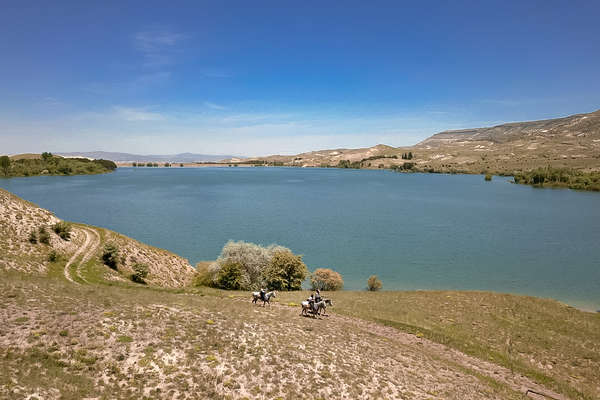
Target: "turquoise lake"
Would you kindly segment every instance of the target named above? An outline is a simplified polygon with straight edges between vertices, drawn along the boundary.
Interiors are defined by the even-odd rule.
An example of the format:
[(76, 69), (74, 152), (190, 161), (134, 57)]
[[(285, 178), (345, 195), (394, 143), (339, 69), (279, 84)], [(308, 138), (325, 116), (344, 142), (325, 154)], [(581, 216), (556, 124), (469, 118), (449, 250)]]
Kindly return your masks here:
[(402, 174), (388, 171), (282, 168), (119, 168), (116, 172), (103, 175), (62, 177), (54, 176), (0, 179), (0, 186), (53, 212), (61, 218), (108, 228), (155, 246), (167, 249), (193, 262), (216, 259), (227, 240), (243, 240), (263, 244), (279, 243), (302, 255), (309, 268), (328, 267), (341, 272), (347, 289), (363, 289), (370, 274), (378, 274), (386, 289), (436, 289), (489, 290), (554, 298), (572, 305), (591, 310), (600, 309), (600, 194), (567, 190), (539, 189), (510, 183), (508, 178), (495, 178), (488, 183), (479, 175)]

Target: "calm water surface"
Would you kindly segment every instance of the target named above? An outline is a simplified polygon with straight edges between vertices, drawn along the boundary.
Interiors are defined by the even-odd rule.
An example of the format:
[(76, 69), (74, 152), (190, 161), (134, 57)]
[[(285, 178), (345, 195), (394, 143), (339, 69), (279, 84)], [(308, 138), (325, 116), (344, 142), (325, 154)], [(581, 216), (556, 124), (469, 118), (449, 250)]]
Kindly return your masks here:
[(231, 239), (266, 244), (279, 243), (302, 255), (309, 268), (330, 267), (342, 273), (346, 289), (363, 289), (369, 275), (378, 274), (387, 289), (474, 289), (517, 293), (554, 298), (587, 309), (600, 309), (600, 194), (535, 188), (511, 184), (505, 179), (495, 178), (491, 183), (472, 175), (400, 174), (387, 171), (272, 168), (120, 168), (111, 175), (0, 179), (0, 186), (55, 213), (60, 218), (109, 228), (155, 246), (167, 249), (188, 258), (192, 263), (216, 258), (224, 244)]

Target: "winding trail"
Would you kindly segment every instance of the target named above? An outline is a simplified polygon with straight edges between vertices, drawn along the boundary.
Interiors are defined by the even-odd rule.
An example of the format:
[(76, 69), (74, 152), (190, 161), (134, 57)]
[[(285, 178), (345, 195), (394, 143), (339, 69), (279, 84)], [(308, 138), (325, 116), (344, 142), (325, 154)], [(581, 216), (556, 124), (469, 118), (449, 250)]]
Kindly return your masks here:
[(83, 281), (87, 281), (80, 275), (80, 270), (81, 266), (90, 259), (93, 255), (100, 242), (100, 239), (96, 231), (86, 228), (74, 228), (78, 231), (83, 232), (86, 237), (85, 241), (77, 251), (73, 254), (64, 267), (64, 275), (67, 280), (75, 284), (80, 284), (71, 277), (69, 269), (78, 258), (83, 254), (85, 254), (77, 266), (77, 274)]
[(99, 246), (101, 241), (100, 236), (95, 229), (87, 228), (83, 228), (83, 230), (86, 234), (86, 243), (89, 238), (91, 233), (92, 238), (87, 250), (82, 259), (77, 267), (76, 272), (78, 277), (83, 281), (89, 283), (85, 277), (81, 273), (82, 268), (90, 259), (95, 253)]

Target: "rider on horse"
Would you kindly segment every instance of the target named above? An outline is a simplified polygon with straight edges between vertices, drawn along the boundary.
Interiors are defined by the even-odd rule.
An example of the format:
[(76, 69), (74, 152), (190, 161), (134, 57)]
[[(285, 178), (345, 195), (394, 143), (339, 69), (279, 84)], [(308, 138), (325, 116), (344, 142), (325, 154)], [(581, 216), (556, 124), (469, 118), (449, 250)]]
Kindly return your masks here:
[(260, 290), (260, 297), (262, 301), (267, 301), (266, 296), (266, 289), (262, 288)]
[(312, 292), (311, 294), (307, 300), (311, 309), (314, 312), (316, 309), (316, 305), (314, 305), (322, 300), (319, 289), (316, 289), (316, 292), (313, 296)]

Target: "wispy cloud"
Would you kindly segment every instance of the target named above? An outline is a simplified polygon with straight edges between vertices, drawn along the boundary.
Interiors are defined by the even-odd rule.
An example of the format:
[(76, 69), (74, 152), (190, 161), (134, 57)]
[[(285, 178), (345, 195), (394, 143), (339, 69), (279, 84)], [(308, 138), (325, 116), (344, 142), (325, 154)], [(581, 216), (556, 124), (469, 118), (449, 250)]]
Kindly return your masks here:
[(151, 111), (145, 108), (140, 108), (124, 107), (118, 106), (113, 108), (115, 116), (120, 119), (128, 121), (160, 121), (165, 119), (164, 115), (160, 113)]
[(214, 110), (226, 110), (227, 108), (227, 107), (210, 102), (206, 101), (204, 102), (204, 106)]
[(184, 34), (167, 30), (151, 30), (138, 32), (133, 35), (133, 44), (134, 48), (143, 54), (145, 60), (144, 64), (148, 66), (161, 66), (173, 63), (173, 57), (180, 43), (189, 37)]

